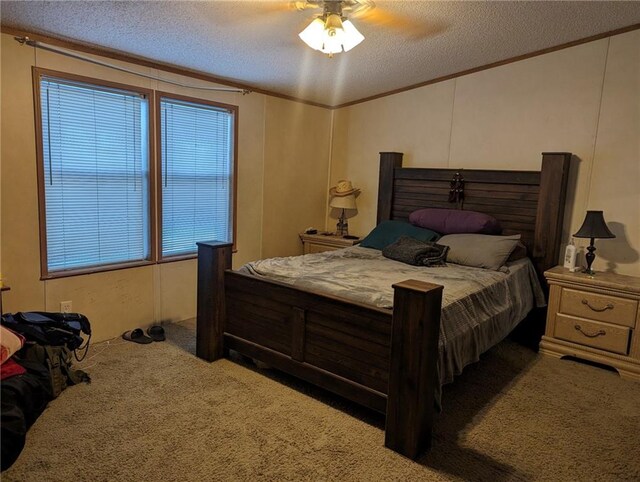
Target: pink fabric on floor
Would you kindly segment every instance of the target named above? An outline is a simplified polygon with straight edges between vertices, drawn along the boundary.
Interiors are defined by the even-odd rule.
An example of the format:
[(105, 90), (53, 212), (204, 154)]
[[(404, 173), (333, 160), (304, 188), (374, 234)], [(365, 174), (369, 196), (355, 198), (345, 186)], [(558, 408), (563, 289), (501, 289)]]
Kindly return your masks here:
[(25, 368), (20, 365), (10, 358), (4, 363), (0, 367), (0, 381), (10, 377), (26, 373)]
[(5, 327), (0, 325), (0, 345), (1, 349), (0, 356), (0, 363), (4, 364), (14, 353), (21, 349), (24, 343), (24, 338), (20, 335)]

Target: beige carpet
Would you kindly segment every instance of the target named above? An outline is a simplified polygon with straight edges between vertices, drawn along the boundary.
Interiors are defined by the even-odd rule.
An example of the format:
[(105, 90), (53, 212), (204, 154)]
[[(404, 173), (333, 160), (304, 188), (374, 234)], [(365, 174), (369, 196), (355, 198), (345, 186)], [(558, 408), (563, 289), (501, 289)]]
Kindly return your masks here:
[(433, 451), (414, 462), (383, 448), (383, 418), (327, 393), (268, 370), (257, 370), (247, 364), (223, 360), (209, 364), (194, 357), (194, 323), (167, 325), (168, 342), (140, 346), (119, 340), (92, 347), (93, 358), (85, 363), (94, 383), (70, 388), (53, 402), (28, 433), (26, 448), (12, 468), (2, 474), (2, 481), (105, 481), (346, 480), (488, 480), (612, 481), (640, 479), (640, 384), (622, 380), (615, 373), (579, 363), (542, 357), (510, 341), (501, 343), (444, 390), (444, 412), (438, 417)]

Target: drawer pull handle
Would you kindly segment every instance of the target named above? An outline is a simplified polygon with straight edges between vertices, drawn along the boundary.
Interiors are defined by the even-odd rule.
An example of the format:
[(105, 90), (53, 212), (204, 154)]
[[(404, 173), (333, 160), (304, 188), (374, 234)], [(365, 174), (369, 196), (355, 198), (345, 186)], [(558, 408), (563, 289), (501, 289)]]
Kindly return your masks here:
[(589, 338), (595, 338), (599, 336), (603, 336), (606, 335), (606, 331), (601, 329), (594, 333), (588, 333), (583, 330), (580, 325), (576, 324), (574, 327), (576, 330), (580, 332), (585, 336)]
[(602, 308), (597, 308), (591, 305), (590, 304), (588, 300), (584, 299), (583, 298), (582, 303), (583, 304), (587, 306), (592, 310), (596, 312), (603, 312), (609, 309), (613, 310), (614, 309), (614, 305), (610, 303), (609, 303)]

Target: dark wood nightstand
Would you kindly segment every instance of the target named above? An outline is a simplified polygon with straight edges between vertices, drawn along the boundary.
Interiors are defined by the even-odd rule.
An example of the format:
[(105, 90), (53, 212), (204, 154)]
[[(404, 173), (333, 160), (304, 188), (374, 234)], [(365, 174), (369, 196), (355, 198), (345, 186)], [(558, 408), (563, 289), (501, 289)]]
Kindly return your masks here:
[(550, 293), (546, 329), (540, 345), (540, 352), (555, 357), (572, 356), (612, 366), (618, 371), (621, 377), (640, 380), (640, 278), (603, 272), (590, 276), (585, 273), (573, 273), (562, 267), (558, 266), (544, 273), (550, 287)]
[(303, 244), (304, 254), (308, 254), (334, 250), (349, 247), (358, 244), (361, 240), (360, 238), (356, 239), (346, 239), (341, 236), (337, 236), (333, 234), (310, 234), (302, 233), (299, 235)]

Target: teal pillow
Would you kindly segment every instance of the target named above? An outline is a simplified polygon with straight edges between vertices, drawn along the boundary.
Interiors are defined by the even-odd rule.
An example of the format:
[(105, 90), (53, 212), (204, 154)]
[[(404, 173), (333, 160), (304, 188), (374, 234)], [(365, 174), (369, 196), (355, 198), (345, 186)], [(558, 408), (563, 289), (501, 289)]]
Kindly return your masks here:
[(439, 239), (439, 234), (429, 229), (418, 227), (403, 221), (392, 220), (382, 222), (375, 228), (362, 240), (359, 246), (381, 250), (393, 243), (402, 236), (408, 236), (415, 239), (427, 242)]

